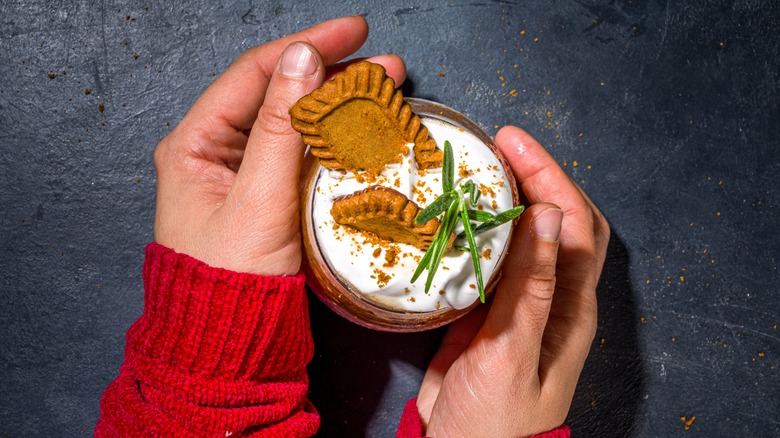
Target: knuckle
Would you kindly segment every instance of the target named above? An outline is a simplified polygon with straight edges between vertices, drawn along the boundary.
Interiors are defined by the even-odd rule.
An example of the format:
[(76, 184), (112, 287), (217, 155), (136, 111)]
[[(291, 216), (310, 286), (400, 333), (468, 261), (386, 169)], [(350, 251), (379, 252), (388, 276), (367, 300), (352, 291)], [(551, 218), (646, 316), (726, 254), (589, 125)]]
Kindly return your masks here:
[(586, 335), (587, 333), (589, 343), (593, 341), (596, 337), (598, 328), (597, 319), (594, 314), (593, 318), (588, 318), (583, 324), (585, 325)]
[(555, 278), (529, 278), (527, 291), (530, 295), (538, 300), (543, 302), (552, 300), (553, 295), (555, 288)]
[(509, 284), (513, 284), (514, 287), (540, 300), (545, 301), (551, 300), (556, 284), (556, 266), (554, 258), (547, 260), (527, 260), (516, 268), (504, 273)]
[(587, 267), (588, 269), (597, 267), (598, 258), (597, 257), (595, 248), (591, 247), (584, 250), (578, 255), (580, 266)]
[(166, 138), (159, 143), (155, 149), (153, 156), (153, 163), (158, 174), (166, 168), (165, 164), (169, 159), (170, 144)]
[(556, 266), (554, 260), (543, 260), (532, 263), (525, 267), (524, 271), (527, 278), (531, 280), (545, 283), (548, 282), (554, 282), (556, 275)]
[(263, 106), (261, 109), (256, 122), (256, 127), (263, 132), (269, 135), (278, 136), (289, 135), (292, 131), (291, 122), (289, 114), (280, 107), (282, 106), (274, 105), (273, 107)]
[(604, 243), (608, 243), (611, 237), (611, 232), (610, 228), (606, 222), (607, 221), (603, 221), (602, 226), (600, 230), (600, 237), (599, 235), (600, 240)]
[(548, 301), (552, 299), (556, 284), (555, 266), (546, 264), (541, 264), (530, 268), (525, 277), (526, 292), (538, 300), (543, 301)]

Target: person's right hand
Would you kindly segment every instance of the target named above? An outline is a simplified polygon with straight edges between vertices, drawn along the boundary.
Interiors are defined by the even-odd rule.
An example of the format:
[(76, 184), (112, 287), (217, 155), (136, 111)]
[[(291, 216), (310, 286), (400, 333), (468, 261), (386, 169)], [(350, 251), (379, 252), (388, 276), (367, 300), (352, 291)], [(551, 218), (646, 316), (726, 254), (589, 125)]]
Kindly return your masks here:
[(554, 429), (563, 423), (568, 412), (576, 385), (596, 331), (596, 287), (603, 265), (610, 233), (608, 223), (592, 202), (535, 139), (516, 127), (506, 127), (497, 133), (496, 142), (509, 163), (523, 192), (532, 205), (519, 220), (491, 307), (480, 306), (450, 327), (424, 378), (416, 405), (429, 437), (515, 437), (533, 435)]
[[(158, 179), (157, 208), (154, 230), (156, 242), (216, 267), (264, 275), (290, 275), (298, 272), (301, 264), (301, 242), (299, 226), (299, 182), (305, 147), (299, 133), (293, 130), (288, 112), (296, 101), (320, 86), (326, 78), (344, 67), (339, 61), (357, 51), (367, 38), (368, 26), (363, 17), (353, 16), (328, 21), (288, 36), (250, 49), (244, 53), (207, 89), (173, 131), (161, 141), (155, 153), (155, 164)], [(405, 67), (398, 55), (384, 55), (368, 59), (382, 65), (399, 86), (405, 78)]]

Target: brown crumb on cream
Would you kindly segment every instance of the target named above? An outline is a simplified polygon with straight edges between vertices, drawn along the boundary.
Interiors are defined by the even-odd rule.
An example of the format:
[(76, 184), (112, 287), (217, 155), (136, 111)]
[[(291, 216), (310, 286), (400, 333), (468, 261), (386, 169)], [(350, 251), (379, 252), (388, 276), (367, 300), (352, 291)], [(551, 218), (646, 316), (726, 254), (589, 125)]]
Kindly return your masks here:
[(416, 187), (412, 187), (412, 191), (415, 197), (416, 197), (416, 201), (418, 204), (425, 205), (426, 203), (426, 198), (424, 193), (420, 189)]
[(496, 195), (495, 191), (491, 187), (484, 184), (479, 184), (479, 189), (483, 197), (484, 196), (488, 196), (495, 197)]
[(396, 265), (399, 261), (400, 247), (396, 246), (390, 246), (386, 248), (385, 255), (385, 262), (383, 267), (392, 267)]
[(465, 163), (460, 163), (459, 166), (458, 172), (458, 176), (462, 178), (466, 178), (470, 176), (471, 172), (468, 168)]
[(392, 277), (383, 271), (378, 269), (374, 269), (374, 275), (370, 276), (377, 281), (377, 287), (382, 288), (386, 286), (392, 278)]

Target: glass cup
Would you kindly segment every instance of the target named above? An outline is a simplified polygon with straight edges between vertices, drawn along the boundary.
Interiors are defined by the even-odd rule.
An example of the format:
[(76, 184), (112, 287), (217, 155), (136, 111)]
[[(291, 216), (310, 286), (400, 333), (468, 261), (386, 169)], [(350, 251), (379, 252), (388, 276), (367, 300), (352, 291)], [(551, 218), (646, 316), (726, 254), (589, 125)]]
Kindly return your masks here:
[[(304, 164), (302, 183), (302, 218), (304, 259), (303, 268), (306, 275), (307, 283), (317, 297), (331, 309), (346, 319), (363, 326), (378, 330), (394, 332), (414, 332), (436, 328), (454, 321), (467, 313), (480, 303), (479, 300), (461, 309), (450, 307), (427, 311), (412, 311), (394, 308), (359, 291), (348, 278), (338, 274), (324, 255), (315, 228), (313, 213), (314, 196), (318, 181), (324, 172), (328, 172), (311, 154), (307, 154)], [(497, 158), (505, 178), (508, 183), (513, 207), (519, 204), (519, 196), (514, 177), (507, 163), (498, 150), (492, 139), (474, 123), (463, 115), (450, 108), (438, 103), (422, 99), (406, 98), (412, 109), (421, 119), (430, 118), (444, 122), (471, 133)], [(501, 274), (501, 267), (509, 242), (508, 237), (492, 274), (485, 284), (485, 294), (490, 296)], [(514, 223), (507, 223), (502, 227), (514, 227)], [(425, 272), (418, 281), (425, 282)]]

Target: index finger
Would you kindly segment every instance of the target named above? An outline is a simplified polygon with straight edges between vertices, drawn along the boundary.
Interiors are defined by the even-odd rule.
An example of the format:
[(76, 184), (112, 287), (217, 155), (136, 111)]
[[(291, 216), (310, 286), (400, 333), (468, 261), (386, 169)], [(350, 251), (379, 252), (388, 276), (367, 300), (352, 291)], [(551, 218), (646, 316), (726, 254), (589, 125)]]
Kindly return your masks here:
[(207, 89), (195, 103), (186, 118), (197, 126), (217, 117), (239, 131), (251, 129), (263, 101), (272, 73), (281, 54), (288, 45), (296, 41), (306, 42), (317, 48), (322, 56), (325, 65), (330, 65), (350, 55), (359, 49), (366, 40), (368, 33), (368, 26), (364, 18), (359, 16), (350, 16), (327, 21), (302, 31), (247, 50)]
[(558, 273), (561, 285), (567, 288), (577, 289), (581, 285), (595, 288), (598, 277), (599, 266), (598, 259), (601, 252), (600, 243), (596, 238), (597, 233), (594, 213), (578, 188), (550, 154), (529, 134), (520, 128), (509, 126), (500, 130), (496, 136), (496, 143), (509, 163), (523, 193), (532, 204), (546, 202), (558, 205), (564, 213), (560, 241), (561, 261), (576, 260), (576, 262), (560, 264)]
[(600, 260), (599, 271), (605, 255), (610, 232), (608, 223), (599, 209), (582, 189), (561, 168), (550, 154), (528, 133), (518, 128), (509, 126), (498, 132), (496, 139), (497, 143), (502, 146), (502, 152), (513, 161), (512, 167), (515, 174), (521, 182), (521, 187), (531, 203), (546, 202), (551, 202), (562, 207), (568, 215), (579, 214), (581, 220), (583, 215), (592, 218), (593, 229), (596, 239), (596, 250)]
[(501, 129), (496, 136), (496, 142), (502, 152), (509, 162), (523, 192), (531, 203), (548, 202), (556, 204), (563, 209), (566, 215), (577, 214), (582, 215), (584, 210), (588, 208), (579, 191), (568, 176), (549, 153), (529, 134), (518, 127), (508, 126)]

